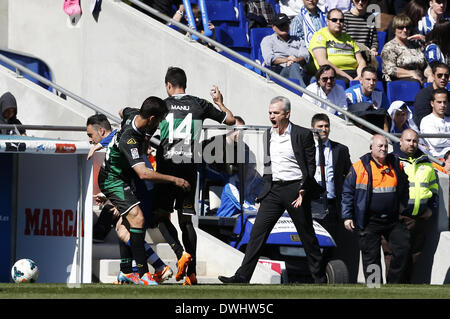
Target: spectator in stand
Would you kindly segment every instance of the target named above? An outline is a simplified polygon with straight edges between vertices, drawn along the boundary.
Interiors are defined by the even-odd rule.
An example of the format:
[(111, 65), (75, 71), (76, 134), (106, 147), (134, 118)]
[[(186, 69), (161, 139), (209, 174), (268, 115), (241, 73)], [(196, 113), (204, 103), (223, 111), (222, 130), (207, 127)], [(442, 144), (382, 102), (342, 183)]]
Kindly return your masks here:
[(344, 15), (342, 11), (338, 9), (333, 9), (327, 13), (327, 27), (321, 29), (314, 34), (309, 45), (309, 51), (313, 57), (316, 69), (325, 64), (330, 64), (334, 69), (338, 78), (342, 79), (347, 83), (353, 80), (359, 79), (362, 69), (367, 65), (357, 44), (350, 36), (343, 32), (344, 20)]
[[(369, 0), (352, 0), (353, 5), (351, 10), (345, 13), (344, 16), (345, 21), (343, 31), (350, 36), (356, 41), (358, 45), (362, 44), (370, 50), (369, 52), (372, 57), (378, 55), (378, 44), (377, 31), (376, 27), (375, 22), (371, 25), (369, 25), (369, 16), (372, 14), (367, 12), (367, 8), (369, 4)], [(371, 57), (365, 57), (366, 62), (370, 61)]]
[(355, 110), (359, 109), (359, 105), (369, 104), (371, 105), (370, 109), (379, 115), (374, 114), (360, 115), (368, 121), (377, 126), (384, 129), (385, 131), (389, 131), (389, 118), (387, 112), (389, 106), (387, 98), (384, 92), (379, 91), (376, 87), (377, 79), (377, 70), (369, 65), (362, 70), (360, 83), (350, 87), (345, 91), (347, 96), (348, 108), (352, 113), (356, 114)]
[[(318, 80), (308, 85), (306, 89), (311, 92), (328, 101), (340, 107), (345, 110), (347, 110), (347, 102), (344, 88), (340, 85), (336, 85), (335, 81), (336, 75), (334, 68), (327, 64), (323, 64), (316, 73), (315, 78)], [(338, 115), (339, 112), (314, 98), (313, 98), (306, 94), (302, 96), (307, 100), (333, 114)]]
[[(445, 89), (448, 83), (450, 74), (450, 68), (447, 64), (439, 62), (434, 64), (431, 68), (432, 70), (432, 83), (433, 84), (421, 89), (417, 94), (415, 98), (414, 105), (413, 119), (417, 127), (420, 129), (421, 119), (432, 112), (431, 104), (430, 103), (432, 95), (433, 90), (440, 88)], [(446, 110), (445, 114), (450, 117), (450, 110)]]
[[(0, 118), (0, 124), (6, 124), (23, 125), (17, 118), (17, 102), (13, 94), (9, 92), (5, 92), (0, 98), (0, 110), (2, 115)], [(0, 130), (0, 134), (9, 135), (21, 135), (25, 137), (26, 133), (25, 129), (19, 129), (16, 128), (12, 129), (4, 129)]]
[[(202, 14), (199, 5), (195, 4), (191, 5), (193, 15), (195, 22), (195, 26), (196, 30), (202, 34), (204, 34), (204, 28), (202, 18)], [(215, 28), (214, 24), (210, 21), (208, 23), (208, 29), (212, 31), (211, 39), (215, 40)], [(189, 26), (188, 20), (187, 19), (187, 15), (185, 14), (182, 21), (185, 24)], [(210, 45), (209, 43), (201, 41), (203, 42), (206, 46), (214, 50), (214, 46)]]
[[(140, 0), (145, 4), (149, 6), (163, 14), (164, 14), (170, 17), (174, 20), (180, 22), (184, 15), (184, 6), (182, 0)], [(144, 13), (149, 15), (155, 19), (163, 23), (166, 23), (166, 21), (148, 12), (133, 4), (130, 4), (135, 8), (140, 11), (144, 12)], [(176, 11), (173, 9), (176, 8)]]
[(280, 0), (278, 1), (280, 8), (280, 13), (284, 13), (285, 14), (291, 19), (292, 19), (299, 14), (301, 9), (304, 5), (303, 0)]
[(329, 11), (333, 9), (338, 9), (344, 13), (350, 10), (352, 6), (352, 1), (350, 0), (320, 0), (319, 3), (319, 7), (320, 7), (325, 11)]
[(450, 50), (450, 20), (439, 20), (435, 25), (432, 31), (428, 33), (426, 37), (427, 45), (425, 50), (425, 54), (427, 62), (431, 67), (433, 63), (439, 62), (449, 64), (450, 60), (449, 56)]
[[(421, 122), (420, 132), (424, 134), (429, 134), (450, 133), (450, 117), (444, 115), (448, 104), (448, 91), (445, 89), (435, 89), (432, 94), (432, 98), (430, 103), (432, 108), (432, 113), (424, 117)], [(428, 151), (431, 155), (439, 158), (444, 156), (446, 152), (450, 150), (450, 139), (446, 138), (424, 138), (425, 141), (428, 147)]]
[(395, 38), (385, 44), (381, 53), (382, 62), (383, 80), (388, 81), (403, 80), (418, 81), (422, 87), (424, 82), (424, 81), (430, 77), (431, 79), (431, 69), (427, 67), (426, 59), (421, 47), (409, 39), (411, 32), (412, 21), (408, 16), (401, 14), (393, 18), (393, 28), (395, 31)]
[(289, 36), (289, 27), (290, 21), (286, 14), (277, 14), (272, 21), (272, 27), (274, 33), (263, 38), (261, 42), (261, 51), (266, 65), (273, 71), (284, 77), (297, 79), (302, 87), (306, 87), (304, 79), (305, 74), (304, 67), (309, 63), (309, 53), (304, 41), (295, 36)]
[(322, 28), (326, 27), (326, 14), (317, 7), (318, 0), (303, 0), (304, 5), (301, 9), (299, 14), (294, 17), (291, 21), (290, 28), (290, 35), (296, 36), (305, 41), (307, 47), (314, 33)]
[(370, 153), (365, 154), (361, 159), (353, 164), (345, 180), (342, 195), (342, 216), (345, 228), (349, 231), (359, 230), (359, 242), (362, 255), (363, 270), (366, 280), (372, 271), (368, 266), (377, 265), (381, 273), (381, 243), (382, 235), (386, 238), (393, 252), (392, 259), (387, 277), (387, 283), (402, 283), (406, 281), (406, 274), (410, 249), (410, 235), (404, 224), (399, 221), (400, 204), (404, 205), (407, 201), (408, 182), (406, 175), (401, 167), (398, 159), (388, 152), (388, 141), (384, 136), (377, 134), (372, 137), (370, 145)]
[(381, 91), (376, 88), (377, 80), (377, 70), (371, 66), (366, 66), (361, 72), (361, 76), (360, 83), (352, 86), (345, 90), (348, 102), (348, 105), (364, 102), (372, 103), (375, 109), (384, 108), (386, 111), (389, 107), (387, 96)]
[(393, 101), (388, 109), (388, 113), (390, 117), (390, 128), (389, 133), (402, 133), (406, 129), (410, 128), (418, 132), (419, 131), (412, 119), (413, 115), (411, 110), (405, 102), (401, 101)]
[(447, 3), (447, 0), (429, 0), (429, 8), (426, 15), (418, 22), (419, 33), (423, 35), (427, 35), (433, 28), (437, 21), (441, 18), (447, 20), (450, 18), (445, 15)]
[(244, 0), (245, 5), (244, 10), (245, 15), (248, 22), (248, 29), (268, 27), (272, 18), (275, 14), (275, 11), (271, 3), (265, 1), (255, 0)]
[[(419, 39), (423, 41), (425, 40), (425, 37), (419, 33), (418, 28), (418, 24), (422, 17), (426, 15), (427, 7), (424, 0), (411, 0), (406, 4), (401, 12), (397, 12), (395, 15), (403, 14), (411, 18), (411, 34), (414, 36), (411, 36)], [(388, 42), (394, 38), (395, 34), (395, 29), (392, 28), (392, 19), (388, 26), (386, 38), (386, 42)]]
[(411, 1), (409, 0), (386, 0), (384, 1), (387, 7), (387, 13), (394, 15), (400, 14), (404, 9), (404, 7), (408, 5)]

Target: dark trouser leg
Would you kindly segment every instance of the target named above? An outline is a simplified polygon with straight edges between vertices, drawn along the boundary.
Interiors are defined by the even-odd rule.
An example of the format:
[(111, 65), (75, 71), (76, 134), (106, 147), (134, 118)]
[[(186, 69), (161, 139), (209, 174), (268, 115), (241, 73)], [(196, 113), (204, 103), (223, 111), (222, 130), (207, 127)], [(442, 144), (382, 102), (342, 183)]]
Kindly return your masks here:
[(283, 214), (284, 208), (281, 203), (279, 196), (271, 191), (262, 201), (261, 205), (255, 219), (250, 236), (250, 239), (245, 252), (245, 255), (240, 268), (236, 271), (236, 275), (244, 277), (249, 282), (256, 266), (262, 250), (270, 233), (280, 216)]
[(380, 230), (375, 226), (369, 223), (364, 230), (360, 232), (360, 247), (362, 255), (363, 270), (366, 281), (367, 281), (369, 275), (372, 274), (371, 270), (374, 265), (378, 266), (380, 278), (380, 284), (381, 282), (381, 251), (380, 253), (381, 245), (381, 237)]
[(314, 230), (311, 213), (310, 200), (306, 197), (303, 198), (303, 202), (301, 206), (297, 208), (292, 207), (290, 204), (292, 195), (297, 193), (297, 186), (294, 184), (289, 191), (291, 196), (287, 196), (284, 199), (289, 214), (295, 226), (297, 231), (301, 238), (304, 250), (305, 250), (309, 267), (313, 278), (316, 283), (326, 283), (325, 271), (325, 267), (317, 238)]
[(392, 256), (390, 264), (389, 271), (387, 275), (387, 283), (405, 283), (407, 275), (407, 267), (409, 262), (410, 254), (410, 234), (408, 230), (405, 225), (401, 223), (396, 223), (393, 227), (388, 236), (389, 247), (391, 248), (392, 252)]

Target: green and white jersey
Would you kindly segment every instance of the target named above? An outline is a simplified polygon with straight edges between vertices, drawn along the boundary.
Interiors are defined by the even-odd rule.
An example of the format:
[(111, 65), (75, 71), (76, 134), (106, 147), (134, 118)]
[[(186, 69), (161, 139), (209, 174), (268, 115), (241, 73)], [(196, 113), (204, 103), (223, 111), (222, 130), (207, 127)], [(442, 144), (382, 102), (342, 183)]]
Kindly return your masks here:
[(168, 108), (168, 114), (164, 120), (159, 124), (160, 132), (162, 156), (167, 160), (177, 158), (189, 161), (193, 156), (193, 143), (199, 140), (204, 119), (211, 119), (222, 124), (228, 114), (218, 109), (211, 103), (203, 99), (193, 96), (185, 94), (178, 94), (170, 97), (165, 100)]
[(136, 115), (132, 116), (128, 120), (124, 115), (123, 127), (116, 134), (107, 147), (105, 159), (101, 169), (101, 173), (105, 177), (104, 186), (107, 188), (113, 187), (123, 183), (130, 185), (132, 180), (137, 176), (133, 168), (133, 167), (140, 164), (145, 164), (143, 157), (146, 152), (148, 142), (143, 133), (137, 129), (133, 122)]

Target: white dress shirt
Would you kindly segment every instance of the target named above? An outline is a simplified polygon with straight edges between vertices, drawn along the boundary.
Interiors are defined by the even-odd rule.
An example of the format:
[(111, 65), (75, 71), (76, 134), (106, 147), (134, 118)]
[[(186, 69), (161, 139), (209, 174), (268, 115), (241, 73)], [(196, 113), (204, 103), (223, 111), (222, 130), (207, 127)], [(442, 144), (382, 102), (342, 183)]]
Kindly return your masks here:
[(271, 128), (270, 151), (272, 174), (272, 181), (289, 181), (302, 179), (303, 175), (294, 154), (291, 141), (291, 122), (283, 134), (279, 135), (277, 131)]
[[(335, 193), (334, 180), (333, 157), (331, 148), (331, 144), (329, 140), (324, 143), (323, 148), (325, 161), (324, 165), (325, 171), (325, 178), (327, 194), (327, 198), (331, 199), (336, 197)], [(319, 147), (317, 140), (316, 143), (316, 167), (315, 178), (317, 182), (321, 185), (323, 185), (320, 166)]]

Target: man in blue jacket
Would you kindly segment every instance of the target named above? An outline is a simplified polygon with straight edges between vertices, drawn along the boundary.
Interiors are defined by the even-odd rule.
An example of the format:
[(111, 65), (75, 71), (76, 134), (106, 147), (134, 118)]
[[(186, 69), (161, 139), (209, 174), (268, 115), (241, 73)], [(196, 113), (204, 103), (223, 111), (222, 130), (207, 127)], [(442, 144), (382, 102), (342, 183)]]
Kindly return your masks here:
[(407, 178), (401, 167), (398, 159), (388, 152), (388, 142), (384, 136), (377, 134), (372, 137), (370, 148), (371, 152), (364, 155), (357, 162), (352, 165), (344, 183), (342, 198), (342, 217), (346, 229), (350, 231), (359, 230), (359, 242), (361, 250), (364, 274), (367, 282), (371, 266), (376, 264), (381, 272), (381, 243), (382, 235), (388, 241), (393, 253), (387, 279), (387, 283), (402, 283), (406, 281), (406, 271), (410, 249), (410, 234), (405, 224), (399, 221), (400, 205), (404, 205), (407, 197)]

